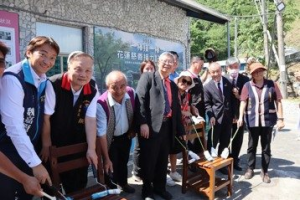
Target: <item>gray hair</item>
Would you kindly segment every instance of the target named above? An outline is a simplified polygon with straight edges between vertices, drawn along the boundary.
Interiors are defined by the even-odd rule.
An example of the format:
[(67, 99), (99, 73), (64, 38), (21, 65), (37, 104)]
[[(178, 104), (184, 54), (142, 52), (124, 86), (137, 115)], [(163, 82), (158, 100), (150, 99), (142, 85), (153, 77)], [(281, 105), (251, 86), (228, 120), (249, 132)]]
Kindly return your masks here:
[(90, 60), (94, 60), (92, 56), (84, 52), (80, 51), (74, 51), (70, 53), (68, 57), (67, 63), (70, 64), (73, 59), (79, 57), (88, 57), (92, 59)]
[(111, 71), (109, 74), (108, 73), (105, 79), (106, 86), (108, 87), (109, 85), (109, 83), (112, 77), (118, 75), (123, 76), (123, 77), (126, 81), (127, 83), (128, 81), (127, 77), (122, 71), (116, 70)]
[(159, 56), (159, 60), (163, 59), (162, 58), (162, 57), (167, 56), (171, 57), (173, 60), (174, 61), (175, 60), (173, 54), (169, 52), (164, 52)]
[(229, 57), (226, 61), (226, 66), (229, 67), (229, 66), (237, 63), (239, 67), (240, 65), (240, 60), (238, 58), (234, 57)]

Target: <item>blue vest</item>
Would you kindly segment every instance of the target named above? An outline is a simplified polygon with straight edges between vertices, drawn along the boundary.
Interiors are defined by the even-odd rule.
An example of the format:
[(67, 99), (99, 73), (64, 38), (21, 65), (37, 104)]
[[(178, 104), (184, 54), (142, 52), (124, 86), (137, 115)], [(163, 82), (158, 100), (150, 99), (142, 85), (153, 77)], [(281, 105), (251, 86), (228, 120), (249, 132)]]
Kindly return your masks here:
[[(23, 100), (24, 114), (24, 126), (27, 133), (32, 143), (36, 149), (40, 147), (41, 144), (40, 137), (42, 129), (43, 120), (44, 112), (45, 90), (47, 81), (43, 82), (40, 86), (39, 90), (35, 87), (29, 65), (24, 65), (22, 64), (27, 61), (23, 61), (12, 67), (20, 68), (20, 72), (16, 73), (9, 71), (5, 72), (2, 76), (15, 76), (20, 82), (23, 88), (25, 96)], [(10, 138), (7, 136), (5, 127), (1, 120), (0, 131), (0, 143), (12, 143)]]
[(270, 80), (265, 80), (264, 83), (260, 99), (259, 98), (255, 88), (256, 87), (251, 85), (251, 82), (247, 82), (244, 87), (247, 87), (249, 92), (249, 96), (246, 108), (245, 115), (245, 120), (249, 128), (250, 127), (271, 127), (275, 125), (277, 120), (276, 108), (275, 105), (276, 97), (276, 93), (275, 89), (274, 82)]

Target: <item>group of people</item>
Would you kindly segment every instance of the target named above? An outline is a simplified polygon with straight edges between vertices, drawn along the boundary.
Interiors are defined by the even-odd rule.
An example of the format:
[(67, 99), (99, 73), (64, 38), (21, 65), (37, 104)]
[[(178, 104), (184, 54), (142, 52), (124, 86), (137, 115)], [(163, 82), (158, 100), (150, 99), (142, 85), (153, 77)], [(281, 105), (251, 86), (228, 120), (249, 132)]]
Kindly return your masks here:
[[(59, 53), (59, 46), (51, 37), (37, 36), (30, 41), (25, 51), (25, 59), (4, 71), (5, 59), (8, 49), (4, 44), (0, 43), (0, 71), (4, 72), (1, 79), (0, 100), (1, 119), (0, 132), (0, 157), (2, 161), (0, 165), (0, 199), (31, 199), (33, 195), (42, 196), (40, 184), (51, 185), (49, 162), (49, 147), (53, 145), (60, 147), (87, 141), (88, 146), (86, 157), (89, 163), (97, 167), (99, 155), (96, 154), (96, 137), (100, 139), (106, 184), (111, 188), (117, 187), (128, 193), (134, 193), (135, 189), (127, 183), (128, 164), (132, 139), (137, 136), (133, 159), (134, 163), (133, 174), (143, 182), (142, 191), (142, 199), (152, 200), (156, 194), (167, 200), (173, 197), (166, 189), (167, 177), (179, 182), (182, 178), (176, 170), (176, 156), (182, 149), (180, 141), (199, 156), (203, 151), (197, 140), (192, 143), (186, 143), (187, 126), (192, 123), (192, 116), (208, 118), (209, 128), (207, 145), (209, 150), (218, 146), (219, 155), (227, 147), (234, 132), (239, 131), (233, 141), (231, 155), (234, 159), (234, 169), (241, 171), (239, 156), (243, 138), (244, 124), (249, 128), (248, 158), (248, 168), (245, 174), (246, 180), (254, 176), (256, 150), (259, 136), (261, 137), (262, 153), (262, 181), (269, 183), (268, 167), (271, 153), (270, 146), (272, 131), (275, 123), (280, 130), (284, 125), (280, 91), (276, 83), (264, 78), (265, 66), (256, 62), (249, 65), (251, 80), (239, 73), (239, 59), (232, 57), (227, 60), (227, 76), (222, 76), (221, 66), (216, 62), (211, 62), (205, 76), (199, 76), (205, 60), (199, 56), (192, 57), (189, 69), (178, 74), (176, 70), (180, 59), (176, 52), (164, 52), (159, 57), (156, 70), (154, 61), (148, 60), (141, 63), (141, 75), (136, 89), (129, 87), (126, 75), (122, 72), (116, 70), (109, 73), (105, 80), (107, 90), (100, 96), (96, 83), (93, 79), (93, 57), (81, 51), (71, 52), (68, 58), (68, 72), (47, 78), (45, 73), (52, 68)], [(87, 167), (63, 173), (61, 177), (63, 187), (67, 193), (84, 188), (87, 183)], [(211, 80), (204, 84), (207, 74), (211, 75)], [(168, 174), (168, 160), (172, 168)], [(221, 173), (228, 173), (223, 168)]]

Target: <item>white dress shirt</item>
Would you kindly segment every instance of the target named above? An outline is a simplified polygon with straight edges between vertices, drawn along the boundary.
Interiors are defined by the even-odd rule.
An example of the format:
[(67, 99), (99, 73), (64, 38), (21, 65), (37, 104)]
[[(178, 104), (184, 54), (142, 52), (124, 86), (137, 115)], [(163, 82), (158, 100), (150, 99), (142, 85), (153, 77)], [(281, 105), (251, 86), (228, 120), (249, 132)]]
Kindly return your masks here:
[[(7, 135), (11, 138), (12, 142), (16, 148), (18, 153), (21, 157), (28, 165), (30, 167), (34, 167), (40, 164), (41, 160), (35, 151), (30, 139), (28, 136), (24, 126), (24, 111), (23, 102), (25, 95), (23, 88), (19, 80), (15, 76), (9, 75), (4, 75), (1, 80), (2, 88), (1, 86), (0, 106), (2, 121), (5, 125)], [(46, 81), (46, 75), (38, 76), (30, 66), (30, 68), (33, 79), (35, 87), (38, 88), (42, 82)], [(11, 71), (17, 73), (19, 68), (11, 67), (5, 71)]]
[[(50, 81), (47, 82), (46, 93), (46, 97), (44, 114), (51, 115), (55, 112), (56, 99), (56, 95), (54, 91), (54, 89)], [(95, 95), (87, 109), (86, 114), (86, 116), (94, 118), (96, 117), (97, 101), (99, 97), (100, 94), (99, 94), (97, 86), (96, 87), (97, 92)], [(76, 92), (75, 91), (71, 85), (71, 89), (73, 94), (73, 107), (79, 97), (83, 87), (81, 89)]]
[[(110, 93), (108, 93), (108, 100), (109, 106), (114, 108), (115, 116), (115, 125), (114, 136), (119, 136), (127, 132), (129, 128), (127, 113), (126, 109), (126, 105), (125, 103), (127, 99), (130, 99), (130, 96), (126, 93), (120, 104), (113, 99)], [(97, 136), (102, 136), (106, 134), (107, 130), (107, 117), (105, 112), (101, 104), (97, 103)]]

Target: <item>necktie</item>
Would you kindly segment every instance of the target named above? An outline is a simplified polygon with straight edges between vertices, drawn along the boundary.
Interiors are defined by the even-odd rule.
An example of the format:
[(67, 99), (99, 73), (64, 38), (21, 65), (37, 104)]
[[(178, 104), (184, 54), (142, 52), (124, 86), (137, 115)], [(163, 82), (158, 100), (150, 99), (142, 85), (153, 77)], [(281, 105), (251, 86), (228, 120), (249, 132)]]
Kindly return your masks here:
[(169, 81), (165, 79), (164, 82), (164, 86), (163, 84), (164, 88), (163, 86), (164, 90), (165, 104), (164, 116), (165, 115), (166, 116), (170, 111), (170, 105), (168, 95), (167, 88), (169, 87), (166, 86), (166, 82)]
[(232, 81), (232, 86), (235, 87), (236, 81), (234, 77)]
[(223, 94), (220, 86), (220, 82), (217, 83), (217, 84), (220, 96), (223, 97)]

